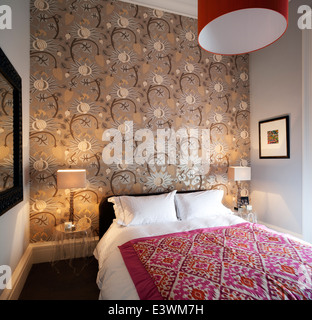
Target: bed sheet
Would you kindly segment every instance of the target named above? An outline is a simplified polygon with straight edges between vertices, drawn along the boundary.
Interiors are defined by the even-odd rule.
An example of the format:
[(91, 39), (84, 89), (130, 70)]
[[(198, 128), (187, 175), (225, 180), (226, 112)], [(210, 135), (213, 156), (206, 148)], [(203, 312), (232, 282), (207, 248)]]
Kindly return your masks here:
[(104, 300), (138, 300), (139, 297), (130, 275), (124, 262), (122, 256), (118, 247), (130, 240), (138, 238), (162, 235), (170, 233), (194, 230), (196, 229), (223, 226), (228, 226), (241, 223), (246, 221), (239, 217), (228, 213), (220, 213), (204, 218), (198, 218), (191, 220), (170, 222), (154, 224), (124, 227), (120, 225), (114, 220), (111, 226), (101, 239), (94, 251), (94, 257), (98, 260), (99, 268), (97, 279), (97, 284), (100, 290), (100, 294), (99, 299)]

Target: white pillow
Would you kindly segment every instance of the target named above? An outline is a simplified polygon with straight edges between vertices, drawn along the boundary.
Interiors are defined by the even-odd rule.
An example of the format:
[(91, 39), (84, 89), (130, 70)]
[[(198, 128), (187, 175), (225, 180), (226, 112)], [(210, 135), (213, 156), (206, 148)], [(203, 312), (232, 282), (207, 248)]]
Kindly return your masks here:
[(174, 198), (176, 190), (169, 193), (162, 194), (158, 195), (148, 196), (117, 196), (109, 198), (108, 201), (114, 203), (114, 208), (117, 221), (118, 224), (126, 226), (155, 223), (162, 222), (173, 221), (177, 221)]
[(195, 218), (207, 217), (208, 215), (212, 215), (216, 214), (220, 212), (231, 212), (231, 210), (225, 207), (222, 203), (224, 192), (223, 190), (206, 190), (208, 191), (203, 191), (187, 193), (176, 194), (175, 200), (177, 211), (178, 218), (181, 220), (189, 220)]

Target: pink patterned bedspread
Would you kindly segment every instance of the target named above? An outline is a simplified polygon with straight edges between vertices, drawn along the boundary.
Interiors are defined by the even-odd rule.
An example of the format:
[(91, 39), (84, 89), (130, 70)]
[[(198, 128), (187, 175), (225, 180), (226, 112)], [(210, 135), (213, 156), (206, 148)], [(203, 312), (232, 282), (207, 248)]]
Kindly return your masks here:
[(204, 300), (221, 299), (264, 299), (292, 300), (303, 299), (312, 299), (312, 246), (298, 242), (285, 235), (273, 232), (262, 225), (247, 223), (231, 226), (209, 228), (132, 240), (119, 247), (126, 265), (138, 292), (140, 299), (145, 300), (152, 300), (167, 299), (171, 300), (198, 299)]

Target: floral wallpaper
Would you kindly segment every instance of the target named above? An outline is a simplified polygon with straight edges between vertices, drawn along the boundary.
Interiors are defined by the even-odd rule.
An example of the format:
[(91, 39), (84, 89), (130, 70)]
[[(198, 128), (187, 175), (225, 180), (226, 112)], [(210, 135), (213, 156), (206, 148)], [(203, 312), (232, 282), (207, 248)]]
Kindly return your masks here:
[[(197, 20), (119, 1), (95, 0), (31, 0), (31, 97), (30, 144), (31, 212), (30, 221), (32, 242), (51, 240), (54, 226), (68, 219), (69, 190), (58, 190), (56, 182), (56, 171), (61, 168), (85, 168), (87, 172), (88, 187), (75, 194), (75, 219), (85, 216), (91, 217), (94, 229), (98, 230), (98, 204), (102, 197), (113, 194), (162, 192), (174, 190), (223, 188), (225, 192), (225, 203), (232, 205), (236, 195), (236, 185), (227, 178), (228, 165), (249, 165), (250, 155), (248, 55), (232, 56), (213, 55), (201, 49), (197, 42)], [(113, 153), (114, 139), (106, 136), (107, 130), (119, 131), (123, 148), (121, 158), (125, 155), (126, 150), (149, 155), (149, 148), (157, 149), (157, 145), (146, 144), (144, 149), (137, 138), (129, 144), (129, 122), (132, 132), (148, 132), (156, 135), (158, 129), (168, 129), (175, 132), (184, 128), (188, 133), (192, 129), (209, 129), (209, 172), (200, 171), (194, 160), (168, 162), (169, 151), (164, 148), (163, 161), (127, 162), (122, 159), (118, 162), (108, 163), (105, 156)], [(192, 145), (191, 138), (177, 140), (177, 146)], [(248, 195), (249, 184), (243, 184), (243, 195)], [(197, 140), (198, 150), (203, 150), (202, 141)]]

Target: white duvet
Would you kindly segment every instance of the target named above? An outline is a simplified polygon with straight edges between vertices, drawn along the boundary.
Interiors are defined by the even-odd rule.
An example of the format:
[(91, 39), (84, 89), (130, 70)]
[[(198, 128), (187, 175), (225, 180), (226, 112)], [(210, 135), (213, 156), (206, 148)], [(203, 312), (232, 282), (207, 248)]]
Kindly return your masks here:
[(135, 287), (129, 274), (118, 247), (130, 240), (138, 238), (192, 230), (202, 228), (221, 226), (226, 226), (241, 223), (246, 221), (239, 217), (228, 213), (219, 213), (215, 215), (210, 215), (205, 218), (195, 218), (191, 220), (142, 225), (125, 227), (117, 224), (115, 220), (99, 242), (94, 252), (94, 255), (98, 261), (99, 267), (99, 271), (97, 277), (97, 284), (100, 290), (99, 300), (138, 300), (139, 298)]

